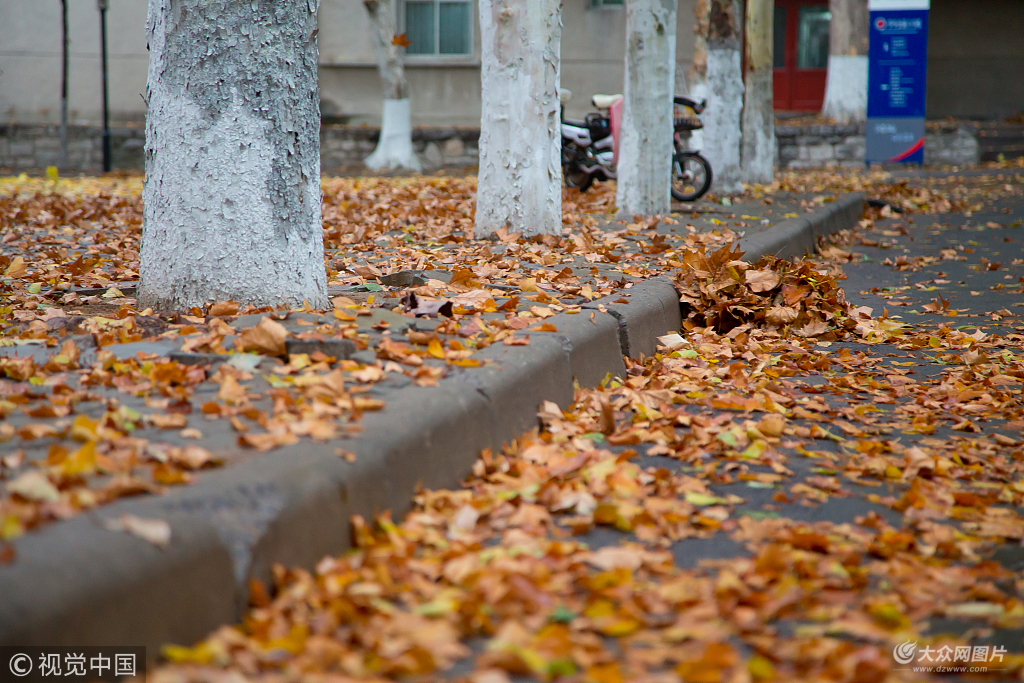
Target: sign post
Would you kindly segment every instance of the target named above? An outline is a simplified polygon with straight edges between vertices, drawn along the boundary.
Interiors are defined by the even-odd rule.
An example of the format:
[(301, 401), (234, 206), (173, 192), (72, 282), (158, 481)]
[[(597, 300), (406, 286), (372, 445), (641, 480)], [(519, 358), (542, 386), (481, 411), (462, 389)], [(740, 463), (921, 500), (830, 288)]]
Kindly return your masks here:
[(869, 0), (870, 21), (867, 129), (866, 134), (866, 163), (916, 163), (924, 163), (926, 76), (929, 0)]

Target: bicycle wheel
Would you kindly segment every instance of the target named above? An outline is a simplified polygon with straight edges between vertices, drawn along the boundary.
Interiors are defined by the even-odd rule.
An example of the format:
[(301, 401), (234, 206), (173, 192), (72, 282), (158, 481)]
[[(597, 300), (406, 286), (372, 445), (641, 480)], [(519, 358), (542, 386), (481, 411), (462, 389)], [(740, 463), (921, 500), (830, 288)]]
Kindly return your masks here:
[(593, 182), (593, 176), (585, 171), (581, 170), (578, 165), (573, 162), (563, 165), (563, 177), (566, 187), (574, 188), (582, 192), (587, 191)]
[(696, 152), (680, 152), (673, 155), (671, 186), (671, 196), (678, 201), (691, 202), (698, 199), (709, 191), (712, 181), (712, 170), (709, 163), (703, 156)]

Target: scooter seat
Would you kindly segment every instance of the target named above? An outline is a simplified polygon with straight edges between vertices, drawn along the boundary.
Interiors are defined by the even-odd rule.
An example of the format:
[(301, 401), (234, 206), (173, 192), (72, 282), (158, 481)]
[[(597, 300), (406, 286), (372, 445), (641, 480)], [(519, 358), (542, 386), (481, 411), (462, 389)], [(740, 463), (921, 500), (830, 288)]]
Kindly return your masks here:
[(622, 98), (622, 94), (611, 95), (597, 94), (592, 97), (592, 102), (595, 107), (599, 109), (609, 109), (618, 99)]

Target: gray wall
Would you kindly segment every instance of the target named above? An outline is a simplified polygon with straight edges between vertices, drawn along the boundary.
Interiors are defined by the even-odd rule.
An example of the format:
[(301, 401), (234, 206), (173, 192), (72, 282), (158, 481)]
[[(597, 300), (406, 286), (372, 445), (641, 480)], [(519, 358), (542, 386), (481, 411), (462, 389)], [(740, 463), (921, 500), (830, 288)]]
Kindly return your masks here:
[[(55, 123), (59, 121), (60, 68), (60, 0), (0, 0), (0, 123)], [(379, 126), (382, 98), (369, 19), (360, 0), (321, 0), (319, 19), (320, 78), (323, 113), (331, 120)], [(569, 117), (582, 117), (589, 108), (589, 95), (620, 92), (622, 87), (625, 25), (622, 7), (590, 8), (590, 0), (563, 0), (562, 83), (577, 95), (568, 108)], [(474, 54), (468, 57), (446, 58), (407, 56), (407, 68), (416, 126), (478, 126), (480, 117), (479, 36), (474, 35)], [(148, 0), (109, 0), (108, 22), (111, 120), (116, 124), (142, 125), (145, 114), (144, 95), (148, 60), (144, 30)], [(71, 124), (96, 125), (100, 119), (99, 19), (95, 0), (68, 0), (70, 39), (69, 111)], [(685, 90), (685, 72), (690, 68), (693, 46), (693, 0), (679, 0), (677, 67), (680, 91)]]
[(950, 116), (960, 118), (1001, 118), (1024, 111), (1024, 0), (932, 0), (930, 16), (927, 97), (927, 116), (932, 119)]
[[(1024, 111), (1024, 0), (932, 0), (928, 85), (928, 117), (997, 118)], [(54, 123), (59, 121), (60, 64), (60, 0), (0, 0), (0, 123)], [(382, 98), (369, 22), (360, 0), (322, 0), (319, 31), (321, 94), (324, 115), (357, 124), (379, 125)], [(577, 119), (587, 112), (590, 94), (620, 92), (623, 78), (624, 13), (621, 8), (590, 8), (590, 0), (563, 0), (562, 84), (576, 94), (566, 114)], [(479, 40), (471, 57), (446, 60), (409, 56), (408, 68), (416, 126), (477, 126), (479, 122)], [(147, 0), (109, 0), (110, 105), (113, 124), (141, 124), (145, 114), (144, 94), (148, 59), (144, 31)], [(70, 119), (73, 124), (96, 125), (100, 110), (99, 23), (95, 0), (68, 0), (71, 41), (70, 78)], [(693, 0), (679, 0), (677, 35), (677, 89), (683, 92), (693, 50)]]
[[(54, 123), (60, 120), (61, 25), (59, 0), (0, 0), (0, 123)], [(111, 120), (115, 123), (128, 122), (142, 123), (146, 106), (143, 100), (148, 62), (144, 29), (148, 0), (110, 0), (107, 14)], [(69, 69), (69, 118), (72, 124), (94, 124), (100, 120), (101, 90), (99, 14), (94, 0), (68, 0), (70, 46)]]
[[(323, 113), (351, 124), (379, 125), (383, 96), (377, 72), (370, 23), (361, 3), (354, 0), (322, 0), (320, 13), (321, 89)], [(590, 0), (563, 0), (561, 86), (573, 90), (574, 98), (567, 108), (567, 118), (581, 118), (590, 110), (589, 97), (597, 93), (620, 93), (623, 85), (625, 40), (625, 14), (622, 7), (590, 8)], [(479, 37), (475, 35), (474, 54), (470, 57), (441, 59), (430, 57), (406, 56), (414, 125), (443, 126), (479, 126), (480, 114)], [(677, 88), (685, 91), (685, 76), (692, 62), (693, 46), (694, 0), (679, 0), (677, 28)], [(479, 23), (474, 18), (474, 31)]]

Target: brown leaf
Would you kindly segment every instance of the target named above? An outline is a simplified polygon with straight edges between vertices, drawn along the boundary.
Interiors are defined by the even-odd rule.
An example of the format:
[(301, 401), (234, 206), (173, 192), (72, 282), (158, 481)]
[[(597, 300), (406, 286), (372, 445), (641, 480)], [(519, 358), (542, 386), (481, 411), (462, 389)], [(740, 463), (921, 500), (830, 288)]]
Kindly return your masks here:
[(765, 319), (770, 324), (778, 326), (789, 324), (796, 320), (799, 314), (796, 309), (788, 306), (774, 306), (765, 313)]
[(745, 274), (745, 281), (752, 291), (759, 293), (767, 292), (776, 288), (781, 282), (781, 277), (776, 271), (766, 269), (764, 270), (747, 270)]
[(250, 351), (269, 356), (284, 356), (286, 352), (285, 341), (288, 335), (286, 328), (278, 322), (267, 317), (263, 317), (255, 327), (246, 329), (236, 338), (236, 346), (242, 351)]
[(237, 314), (240, 306), (241, 305), (237, 302), (231, 300), (212, 304), (209, 308), (208, 315), (213, 316), (232, 316)]

